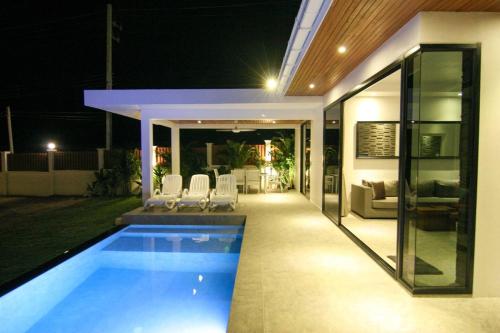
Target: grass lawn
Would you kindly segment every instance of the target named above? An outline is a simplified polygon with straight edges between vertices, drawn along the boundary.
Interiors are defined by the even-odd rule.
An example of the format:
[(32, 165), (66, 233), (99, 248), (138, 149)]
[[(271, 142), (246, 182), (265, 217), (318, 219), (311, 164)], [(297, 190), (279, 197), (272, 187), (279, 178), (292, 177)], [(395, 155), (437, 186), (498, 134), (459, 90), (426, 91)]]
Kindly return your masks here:
[(74, 198), (54, 197), (52, 198), (32, 198), (4, 199), (0, 204), (0, 284), (4, 283), (61, 254), (66, 250), (74, 247), (114, 227), (114, 220), (122, 214), (141, 205), (141, 198), (133, 197), (109, 198)]

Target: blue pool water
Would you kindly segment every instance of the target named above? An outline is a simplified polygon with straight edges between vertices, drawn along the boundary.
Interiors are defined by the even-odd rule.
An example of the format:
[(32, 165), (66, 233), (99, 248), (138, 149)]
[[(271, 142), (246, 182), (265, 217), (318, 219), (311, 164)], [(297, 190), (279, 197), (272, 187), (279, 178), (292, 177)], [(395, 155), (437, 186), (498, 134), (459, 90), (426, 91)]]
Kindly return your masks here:
[(234, 226), (142, 226), (134, 225), (121, 230), (0, 298), (0, 329), (1, 333), (36, 332), (44, 333), (73, 332), (141, 333), (160, 332), (225, 332), (227, 325), (244, 227)]

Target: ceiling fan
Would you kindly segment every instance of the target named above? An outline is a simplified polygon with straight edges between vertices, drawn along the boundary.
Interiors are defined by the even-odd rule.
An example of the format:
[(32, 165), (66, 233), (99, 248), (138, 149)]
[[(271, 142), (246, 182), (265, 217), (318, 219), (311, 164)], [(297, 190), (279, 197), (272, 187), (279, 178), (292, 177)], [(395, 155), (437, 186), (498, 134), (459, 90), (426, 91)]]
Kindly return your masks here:
[(231, 132), (235, 133), (246, 132), (251, 132), (256, 131), (256, 129), (246, 128), (239, 128), (237, 125), (237, 121), (235, 121), (235, 125), (234, 128), (230, 129), (218, 129), (215, 131), (222, 132)]

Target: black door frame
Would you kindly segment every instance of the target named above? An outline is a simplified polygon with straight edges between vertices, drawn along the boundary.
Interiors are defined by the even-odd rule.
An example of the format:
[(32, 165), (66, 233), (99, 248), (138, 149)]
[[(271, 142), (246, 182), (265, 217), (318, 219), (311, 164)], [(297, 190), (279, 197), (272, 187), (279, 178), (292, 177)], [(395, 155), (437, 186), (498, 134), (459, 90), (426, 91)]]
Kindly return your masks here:
[(311, 125), (311, 122), (312, 121), (308, 120), (303, 122), (300, 126), (300, 181), (300, 192), (308, 199), (310, 199), (310, 191), (306, 193), (305, 186), (305, 158), (306, 152), (305, 154), (306, 144), (305, 146), (306, 138), (306, 133), (307, 127), (306, 129), (307, 124)]
[[(403, 258), (402, 254), (404, 243), (404, 227), (403, 223), (398, 222), (398, 238), (397, 277), (398, 281), (414, 294), (471, 294), (473, 282), (474, 256), (476, 213), (477, 190), (479, 123), (480, 106), (479, 102), (480, 90), (480, 71), (481, 45), (479, 44), (421, 44), (419, 49), (405, 56), (402, 66), (403, 78), (406, 78), (408, 74), (408, 69), (407, 62), (411, 60), (414, 56), (423, 52), (450, 51), (473, 51), (472, 75), (473, 79), (472, 100), (471, 104), (474, 110), (471, 114), (471, 123), (469, 137), (469, 142), (472, 147), (472, 155), (467, 161), (470, 172), (469, 177), (470, 189), (468, 195), (468, 200), (469, 206), (468, 210), (467, 239), (467, 252), (466, 281), (464, 287), (420, 287), (408, 284), (402, 277)], [(405, 172), (407, 156), (407, 152), (404, 148), (407, 144), (406, 135), (408, 94), (407, 93), (407, 81), (404, 79), (402, 83), (400, 138), (400, 155), (402, 163), (400, 167), (400, 179), (405, 179)], [(401, 221), (405, 221), (405, 217), (406, 211), (401, 196), (405, 191), (405, 184), (400, 181), (398, 215)]]

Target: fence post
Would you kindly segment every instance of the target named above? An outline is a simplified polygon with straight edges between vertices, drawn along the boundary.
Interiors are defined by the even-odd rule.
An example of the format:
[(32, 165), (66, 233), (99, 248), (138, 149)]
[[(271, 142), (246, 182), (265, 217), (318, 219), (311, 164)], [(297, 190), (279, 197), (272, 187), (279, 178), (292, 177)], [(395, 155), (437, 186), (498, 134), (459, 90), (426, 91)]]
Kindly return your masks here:
[(1, 151), (1, 168), (2, 172), (7, 172), (8, 170), (8, 154), (11, 152), (7, 151), (3, 151), (2, 153)]
[(54, 195), (55, 193), (55, 183), (56, 179), (54, 169), (54, 151), (49, 150), (47, 151), (48, 165), (48, 172), (49, 176), (51, 179), (51, 185), (52, 187), (50, 191), (51, 194), (49, 195)]
[(98, 170), (104, 169), (104, 151), (107, 149), (103, 148), (97, 148), (98, 166)]
[(9, 192), (8, 185), (8, 157), (9, 151), (2, 151), (0, 156), (1, 170), (2, 176), (0, 179), (1, 184), (0, 185), (0, 195), (7, 196)]
[(210, 168), (212, 167), (213, 163), (213, 143), (208, 142), (207, 144), (206, 142), (207, 150), (206, 148), (207, 167)]

